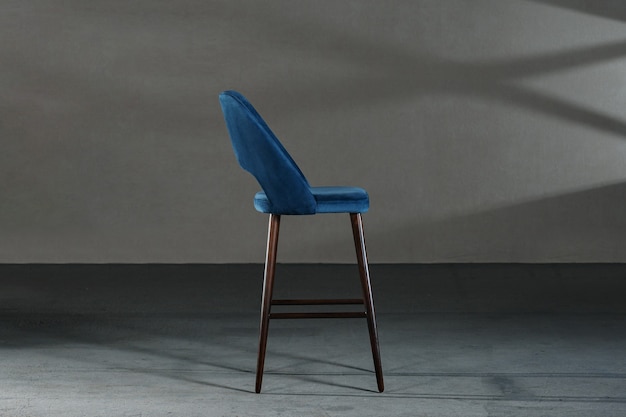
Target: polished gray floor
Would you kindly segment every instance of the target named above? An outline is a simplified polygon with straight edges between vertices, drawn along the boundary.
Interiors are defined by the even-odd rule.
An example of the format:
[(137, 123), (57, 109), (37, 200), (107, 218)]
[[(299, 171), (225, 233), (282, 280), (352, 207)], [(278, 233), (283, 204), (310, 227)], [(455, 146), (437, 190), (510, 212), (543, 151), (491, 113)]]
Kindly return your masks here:
[[(531, 416), (626, 416), (626, 265), (373, 265), (372, 276), (378, 313), (386, 392), (377, 394), (364, 320), (324, 320), (272, 321), (262, 395), (253, 394), (262, 267), (256, 265), (0, 265), (0, 416)], [(356, 267), (347, 265), (278, 265), (276, 296), (359, 296)]]

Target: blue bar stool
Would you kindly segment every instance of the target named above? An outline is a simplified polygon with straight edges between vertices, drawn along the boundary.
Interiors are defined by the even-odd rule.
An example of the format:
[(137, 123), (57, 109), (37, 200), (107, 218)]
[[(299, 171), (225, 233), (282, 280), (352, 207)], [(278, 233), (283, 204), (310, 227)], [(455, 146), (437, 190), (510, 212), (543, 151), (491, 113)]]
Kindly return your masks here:
[[(243, 95), (235, 91), (225, 91), (220, 94), (219, 99), (237, 160), (243, 169), (251, 173), (263, 189), (254, 196), (254, 206), (257, 211), (269, 214), (269, 222), (261, 312), (259, 346), (255, 389), (258, 394), (261, 390), (270, 319), (327, 318), (366, 318), (378, 389), (382, 393), (384, 386), (375, 314), (361, 214), (369, 209), (369, 196), (363, 188), (342, 186), (312, 187), (294, 161), (258, 113)], [(279, 230), (281, 215), (311, 215), (323, 213), (348, 213), (350, 216), (363, 295), (363, 299), (304, 299), (274, 300), (272, 296), (276, 264)], [(349, 312), (271, 313), (272, 305), (340, 305), (357, 304), (364, 305), (364, 311)]]

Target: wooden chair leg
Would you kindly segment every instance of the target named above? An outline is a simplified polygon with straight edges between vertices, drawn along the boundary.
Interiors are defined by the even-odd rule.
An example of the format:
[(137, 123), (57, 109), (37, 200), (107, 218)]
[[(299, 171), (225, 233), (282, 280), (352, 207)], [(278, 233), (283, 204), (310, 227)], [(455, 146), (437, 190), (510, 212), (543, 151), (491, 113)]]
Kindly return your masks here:
[(370, 279), (369, 270), (364, 237), (362, 218), (360, 213), (350, 213), (355, 246), (364, 298), (371, 347), (378, 388), (380, 393), (384, 391), (384, 384), (378, 337), (375, 312)]
[(255, 390), (257, 394), (261, 392), (263, 373), (269, 327), (269, 323), (275, 272), (280, 221), (280, 215), (270, 214), (269, 222), (264, 277), (263, 291), (261, 309), (260, 331)]

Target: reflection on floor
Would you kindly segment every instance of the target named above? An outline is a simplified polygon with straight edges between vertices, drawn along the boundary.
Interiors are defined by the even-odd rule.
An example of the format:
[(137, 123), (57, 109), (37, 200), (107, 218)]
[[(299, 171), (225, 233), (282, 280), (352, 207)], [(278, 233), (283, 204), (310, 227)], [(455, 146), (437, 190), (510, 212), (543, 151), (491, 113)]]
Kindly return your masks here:
[[(272, 321), (262, 395), (253, 394), (262, 265), (1, 265), (0, 270), (0, 416), (423, 416), (625, 416), (626, 408), (626, 265), (373, 265), (372, 276), (377, 306), (386, 391), (377, 393), (364, 319)], [(359, 288), (355, 265), (279, 265), (276, 296), (359, 296)]]

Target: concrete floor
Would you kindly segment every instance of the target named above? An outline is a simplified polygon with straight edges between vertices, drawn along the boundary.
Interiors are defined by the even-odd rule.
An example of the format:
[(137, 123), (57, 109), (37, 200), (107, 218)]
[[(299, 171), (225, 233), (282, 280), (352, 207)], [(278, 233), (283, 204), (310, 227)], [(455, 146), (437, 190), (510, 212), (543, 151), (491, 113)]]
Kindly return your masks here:
[[(372, 276), (377, 306), (386, 391), (377, 394), (364, 319), (272, 321), (263, 394), (253, 394), (262, 265), (0, 265), (0, 416), (463, 416), (626, 416), (626, 265), (373, 265)], [(276, 296), (359, 296), (356, 267), (347, 265), (279, 265)]]

